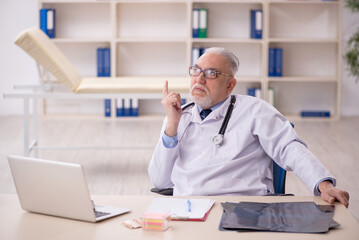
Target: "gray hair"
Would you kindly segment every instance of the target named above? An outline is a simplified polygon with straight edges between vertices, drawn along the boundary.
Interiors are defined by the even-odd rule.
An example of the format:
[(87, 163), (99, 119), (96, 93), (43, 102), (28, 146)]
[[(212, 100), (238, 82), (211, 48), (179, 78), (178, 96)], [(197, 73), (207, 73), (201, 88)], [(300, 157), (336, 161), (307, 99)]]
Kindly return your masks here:
[(238, 70), (239, 66), (239, 61), (237, 57), (233, 53), (229, 51), (224, 48), (218, 47), (210, 47), (212, 48), (207, 48), (204, 53), (214, 53), (218, 55), (225, 56), (228, 61), (230, 69), (232, 72), (233, 76), (235, 76)]

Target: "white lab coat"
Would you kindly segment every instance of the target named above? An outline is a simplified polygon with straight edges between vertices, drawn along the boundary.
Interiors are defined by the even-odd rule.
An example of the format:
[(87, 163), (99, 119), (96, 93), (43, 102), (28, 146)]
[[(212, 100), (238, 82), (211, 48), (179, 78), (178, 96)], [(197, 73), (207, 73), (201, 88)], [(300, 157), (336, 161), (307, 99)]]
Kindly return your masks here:
[(273, 193), (272, 159), (276, 161), (278, 165), (287, 170), (293, 170), (313, 192), (316, 196), (320, 194), (315, 187), (318, 182), (324, 178), (330, 178), (335, 185), (335, 179), (330, 173), (308, 149), (303, 141), (299, 139), (288, 120), (273, 107), (264, 101), (250, 96), (236, 95), (236, 102), (224, 136), (224, 141), (220, 147), (216, 147), (212, 140), (218, 133), (229, 105), (230, 97), (202, 121), (199, 115), (197, 106), (185, 110), (182, 115), (177, 132), (178, 144), (173, 148), (167, 148), (163, 145), (162, 136), (168, 119), (164, 120), (159, 141), (155, 149), (148, 168), (150, 178), (155, 187), (160, 188), (174, 187), (174, 195), (264, 195), (269, 192)]

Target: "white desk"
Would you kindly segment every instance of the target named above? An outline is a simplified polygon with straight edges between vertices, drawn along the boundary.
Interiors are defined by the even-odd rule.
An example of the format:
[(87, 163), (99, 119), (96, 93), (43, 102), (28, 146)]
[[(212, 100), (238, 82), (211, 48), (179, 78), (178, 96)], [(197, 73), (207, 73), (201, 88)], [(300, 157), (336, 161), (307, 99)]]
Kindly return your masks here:
[(140, 218), (153, 198), (155, 196), (94, 196), (93, 199), (97, 204), (103, 204), (129, 208), (133, 211), (130, 213), (97, 223), (90, 223), (36, 214), (26, 212), (21, 209), (17, 195), (0, 195), (0, 239), (9, 240), (17, 239), (36, 240), (66, 239), (70, 240), (91, 239), (117, 239), (129, 240), (136, 239), (169, 239), (194, 240), (204, 239), (208, 240), (215, 239), (225, 240), (226, 239), (259, 239), (292, 240), (301, 239), (306, 240), (311, 239), (340, 240), (359, 239), (359, 225), (343, 205), (336, 203), (336, 209), (334, 215), (334, 219), (342, 225), (324, 234), (305, 234), (285, 233), (263, 232), (241, 232), (219, 231), (218, 228), (223, 209), (220, 203), (226, 201), (233, 202), (246, 201), (269, 202), (302, 201), (315, 201), (316, 203), (325, 204), (319, 197), (233, 197), (223, 196), (209, 197), (217, 201), (214, 206), (205, 222), (177, 221), (172, 221), (171, 226), (167, 231), (163, 232), (144, 231), (141, 229), (129, 229), (122, 226), (121, 222), (128, 219)]

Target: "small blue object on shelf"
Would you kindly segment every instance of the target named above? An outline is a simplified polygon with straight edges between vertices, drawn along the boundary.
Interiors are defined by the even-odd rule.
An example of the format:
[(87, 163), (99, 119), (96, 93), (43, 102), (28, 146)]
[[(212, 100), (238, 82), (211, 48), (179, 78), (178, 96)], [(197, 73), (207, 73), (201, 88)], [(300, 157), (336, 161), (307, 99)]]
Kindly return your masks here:
[[(97, 76), (100, 77), (110, 77), (111, 73), (111, 61), (110, 48), (99, 48), (95, 51), (97, 51)], [(105, 99), (104, 105), (105, 107), (105, 117), (111, 117), (111, 99)], [(117, 111), (116, 114), (117, 116)]]
[(254, 97), (262, 98), (261, 97), (261, 88), (248, 88), (247, 91), (247, 95)]
[(99, 77), (103, 77), (104, 75), (104, 68), (103, 64), (104, 64), (103, 58), (103, 54), (104, 54), (103, 48), (98, 48), (97, 51), (97, 76)]
[(271, 77), (275, 76), (275, 49), (273, 48), (269, 48), (269, 52), (268, 67), (268, 76)]
[(199, 9), (193, 9), (192, 16), (192, 37), (194, 38), (198, 38), (199, 36)]
[(139, 116), (139, 99), (135, 98), (131, 99), (131, 116)]
[(124, 115), (124, 99), (117, 99), (116, 102), (116, 116), (119, 117), (123, 117)]
[(110, 77), (111, 75), (111, 61), (110, 48), (104, 48), (103, 51), (103, 62), (104, 76), (106, 77)]
[(250, 15), (251, 13), (251, 26), (250, 30), (251, 30), (250, 34), (252, 39), (262, 39), (262, 32), (263, 28), (262, 24), (263, 22), (262, 17), (263, 19), (263, 14), (262, 10), (251, 10)]
[(195, 65), (195, 64), (201, 55), (203, 55), (206, 49), (207, 48), (201, 48), (193, 47), (192, 50), (192, 66)]
[(111, 117), (111, 100), (109, 99), (105, 99), (105, 117)]
[(271, 77), (282, 77), (283, 73), (283, 49), (281, 48), (269, 48), (268, 59), (268, 76)]
[(301, 117), (330, 117), (330, 111), (301, 111)]
[(45, 8), (41, 9), (40, 10), (40, 28), (43, 32), (47, 34), (47, 9)]
[(41, 9), (40, 10), (40, 28), (44, 33), (48, 35), (49, 38), (55, 38), (55, 9), (49, 8), (43, 8)]
[(282, 48), (275, 48), (275, 68), (274, 75), (277, 77), (282, 77), (282, 66), (283, 60), (282, 62), (283, 55), (282, 57), (283, 53), (283, 52)]
[(124, 101), (124, 116), (129, 117), (127, 116), (131, 116), (131, 111), (132, 113), (131, 108), (132, 102), (130, 98), (125, 98)]
[(135, 117), (139, 116), (139, 99), (137, 98), (129, 99), (131, 98), (125, 98), (123, 99), (117, 99), (116, 102), (116, 116), (119, 117), (131, 117), (135, 116)]
[(247, 95), (254, 97), (255, 97), (255, 88), (248, 88), (247, 91)]

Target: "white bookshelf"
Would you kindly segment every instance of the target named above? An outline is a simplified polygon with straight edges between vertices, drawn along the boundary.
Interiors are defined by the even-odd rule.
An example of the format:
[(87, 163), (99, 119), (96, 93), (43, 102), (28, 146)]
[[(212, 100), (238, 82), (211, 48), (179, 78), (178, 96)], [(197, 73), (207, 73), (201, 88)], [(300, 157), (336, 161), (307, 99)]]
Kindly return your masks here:
[(291, 119), (298, 120), (298, 113), (302, 110), (329, 110), (332, 116), (331, 119), (335, 119), (339, 118), (340, 108), (340, 98), (341, 34), (341, 1), (284, 1), (277, 0), (268, 2), (268, 9), (269, 13), (266, 17), (268, 30), (267, 35), (267, 40), (269, 47), (279, 47), (283, 48), (283, 77), (279, 78), (271, 77), (266, 78), (268, 85), (273, 87), (277, 92), (276, 96), (277, 100), (277, 108)]
[[(341, 36), (341, 1), (297, 0), (143, 0), (94, 0), (90, 1), (74, 0), (38, 0), (38, 8), (49, 7), (56, 9), (56, 36), (53, 40), (60, 48), (84, 77), (96, 75), (96, 48), (101, 47), (111, 47), (111, 77), (174, 77), (183, 76), (184, 81), (189, 80), (188, 67), (191, 63), (192, 47), (204, 48), (215, 46), (224, 47), (234, 52), (240, 58), (240, 68), (237, 77), (238, 83), (234, 93), (246, 94), (247, 87), (261, 87), (264, 100), (268, 98), (268, 87), (273, 87), (275, 91), (275, 107), (291, 119), (298, 119), (300, 110), (329, 110), (333, 120), (339, 117), (340, 96)], [(192, 8), (208, 8), (208, 37), (204, 39), (192, 38)], [(271, 46), (283, 48), (283, 77), (268, 77), (268, 50)], [(263, 9), (263, 39), (250, 39), (250, 9)], [(159, 101), (153, 100), (149, 101), (140, 101), (140, 114), (151, 114), (150, 110), (161, 112)], [(98, 104), (99, 113), (103, 112), (102, 102)]]

